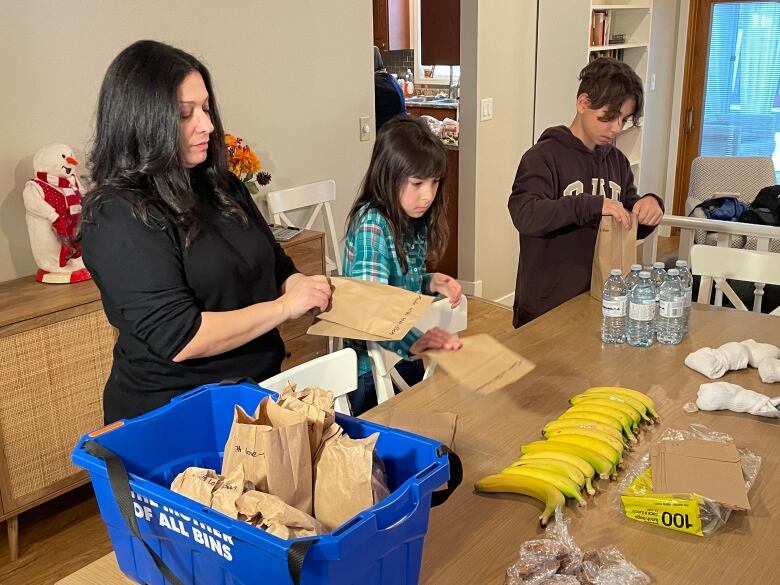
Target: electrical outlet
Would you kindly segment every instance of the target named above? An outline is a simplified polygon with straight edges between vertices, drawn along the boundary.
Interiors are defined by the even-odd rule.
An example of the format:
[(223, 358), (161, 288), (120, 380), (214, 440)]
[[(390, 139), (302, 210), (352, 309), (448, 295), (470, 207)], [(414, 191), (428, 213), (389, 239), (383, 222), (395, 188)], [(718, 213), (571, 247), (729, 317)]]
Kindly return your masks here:
[(370, 118), (369, 116), (359, 117), (359, 123), (360, 141), (369, 141), (371, 137), (371, 133)]
[(493, 119), (493, 98), (481, 98), (481, 104), (480, 121), (485, 121)]

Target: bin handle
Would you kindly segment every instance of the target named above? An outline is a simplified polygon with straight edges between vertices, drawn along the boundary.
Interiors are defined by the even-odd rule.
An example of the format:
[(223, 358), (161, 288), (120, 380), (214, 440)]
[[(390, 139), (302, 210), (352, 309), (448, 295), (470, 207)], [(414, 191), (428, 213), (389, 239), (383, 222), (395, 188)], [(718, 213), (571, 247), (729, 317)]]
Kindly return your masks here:
[(241, 377), (229, 378), (221, 380), (218, 384), (218, 386), (235, 385), (243, 382), (247, 382), (257, 386), (260, 386), (257, 382), (250, 377), (246, 376)]
[(442, 444), (437, 449), (437, 454), (440, 458), (445, 453), (448, 459), (450, 473), (446, 488), (445, 489), (432, 492), (431, 497), (431, 507), (436, 507), (446, 502), (461, 483), (463, 478), (463, 470), (462, 463), (458, 455), (446, 446)]
[[(115, 453), (93, 440), (86, 440), (83, 446), (87, 453), (104, 461), (106, 465), (111, 491), (123, 518), (133, 534), (141, 543), (150, 555), (159, 571), (171, 585), (185, 585), (141, 536), (135, 517), (130, 490), (129, 476), (123, 462)], [(319, 539), (312, 539), (295, 541), (290, 545), (287, 556), (288, 568), (294, 585), (299, 585), (304, 560), (311, 545)]]
[(106, 465), (111, 490), (123, 518), (130, 528), (132, 533), (143, 545), (152, 558), (157, 568), (171, 585), (183, 585), (183, 583), (171, 570), (159, 556), (147, 543), (141, 536), (134, 513), (130, 491), (129, 478), (125, 467), (121, 460), (111, 451), (93, 440), (88, 440), (83, 445), (87, 453), (103, 460)]

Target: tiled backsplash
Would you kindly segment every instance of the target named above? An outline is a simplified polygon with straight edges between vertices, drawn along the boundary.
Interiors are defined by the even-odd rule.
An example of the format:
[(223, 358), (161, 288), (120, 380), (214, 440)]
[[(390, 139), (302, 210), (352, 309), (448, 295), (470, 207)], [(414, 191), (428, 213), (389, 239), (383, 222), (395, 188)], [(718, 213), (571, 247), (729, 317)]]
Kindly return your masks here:
[[(404, 50), (381, 51), (383, 63), (390, 74), (396, 74), (400, 79), (406, 75), (407, 69), (414, 71), (414, 49), (406, 49)], [(435, 95), (444, 90), (445, 92), (447, 88), (440, 85), (435, 85), (415, 84), (415, 95)]]

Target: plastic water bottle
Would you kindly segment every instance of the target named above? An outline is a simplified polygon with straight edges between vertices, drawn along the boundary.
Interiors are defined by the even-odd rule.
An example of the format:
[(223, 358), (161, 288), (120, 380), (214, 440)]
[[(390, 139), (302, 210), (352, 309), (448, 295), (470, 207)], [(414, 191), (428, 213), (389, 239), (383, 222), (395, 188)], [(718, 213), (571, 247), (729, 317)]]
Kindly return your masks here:
[(659, 293), (660, 303), (660, 310), (656, 324), (656, 337), (659, 343), (668, 344), (679, 344), (683, 338), (684, 328), (685, 290), (679, 276), (678, 269), (670, 269)]
[(629, 307), (626, 331), (626, 338), (629, 345), (639, 347), (648, 347), (652, 345), (655, 328), (655, 290), (648, 271), (639, 272), (639, 279), (628, 295)]
[(692, 298), (693, 277), (689, 269), (686, 261), (682, 260), (676, 260), (676, 267), (679, 272), (680, 279), (685, 288), (685, 294), (684, 325), (684, 332), (687, 332), (689, 328)]
[(658, 305), (660, 288), (666, 278), (665, 266), (663, 262), (653, 262), (652, 269), (650, 272), (650, 278), (655, 288), (656, 300), (656, 309), (658, 309)]
[(639, 278), (639, 274), (643, 267), (639, 264), (632, 264), (630, 268), (630, 272), (626, 275), (625, 279), (626, 291), (629, 292), (635, 285)]
[(626, 289), (621, 269), (612, 269), (609, 277), (604, 284), (602, 292), (602, 312), (601, 335), (602, 342), (606, 343), (621, 344), (625, 342), (625, 320), (627, 305)]

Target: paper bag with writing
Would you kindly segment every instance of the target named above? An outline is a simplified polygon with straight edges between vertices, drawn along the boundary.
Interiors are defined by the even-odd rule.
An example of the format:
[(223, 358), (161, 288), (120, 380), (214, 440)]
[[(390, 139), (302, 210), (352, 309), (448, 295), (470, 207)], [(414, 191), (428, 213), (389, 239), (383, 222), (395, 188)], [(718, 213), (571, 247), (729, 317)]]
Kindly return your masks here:
[(399, 340), (404, 337), (433, 301), (433, 297), (412, 292), (393, 286), (354, 279), (339, 277), (334, 277), (330, 279), (333, 290), (330, 309), (318, 315), (318, 320), (307, 330), (309, 334), (377, 341)]
[(375, 433), (364, 439), (351, 439), (346, 434), (342, 434), (327, 442), (324, 446), (317, 461), (314, 494), (315, 517), (330, 530), (334, 529), (357, 514), (370, 507), (388, 495), (383, 463), (374, 454), (374, 448), (379, 435)]
[(248, 415), (240, 406), (236, 406), (234, 419), (224, 452), (222, 475), (228, 476), (235, 466), (243, 464), (246, 479), (254, 483), (257, 489), (277, 496), (290, 505), (308, 513), (312, 512), (312, 463), (306, 415), (281, 407), (269, 398), (264, 398), (258, 406), (254, 416)]
[(212, 498), (211, 507), (227, 515), (232, 518), (237, 518), (236, 500), (242, 495), (244, 487), (244, 472), (243, 465), (237, 465), (229, 475), (221, 480), (212, 493)]
[(480, 334), (462, 338), (462, 348), (456, 351), (432, 350), (424, 352), (443, 370), (462, 385), (480, 394), (489, 394), (518, 380), (534, 369), (536, 364), (508, 349), (488, 334)]
[(334, 397), (330, 391), (315, 387), (310, 387), (300, 391), (296, 391), (296, 385), (288, 382), (279, 399), (279, 405), (283, 408), (302, 413), (306, 418), (312, 460), (321, 444), (323, 432), (332, 425), (335, 419)]
[(603, 285), (610, 275), (610, 270), (614, 268), (620, 268), (625, 276), (630, 270), (630, 266), (636, 262), (637, 221), (633, 215), (629, 214), (632, 219), (632, 224), (629, 229), (625, 229), (620, 222), (610, 216), (603, 216), (600, 223), (595, 247), (592, 267), (590, 295), (597, 300), (601, 300)]
[(171, 484), (172, 491), (207, 506), (212, 506), (212, 492), (222, 478), (213, 470), (209, 469), (194, 467), (190, 467), (178, 474)]
[(236, 502), (236, 507), (240, 518), (280, 538), (289, 539), (323, 534), (328, 531), (321, 523), (311, 516), (286, 504), (278, 497), (257, 491), (249, 491), (242, 495)]

